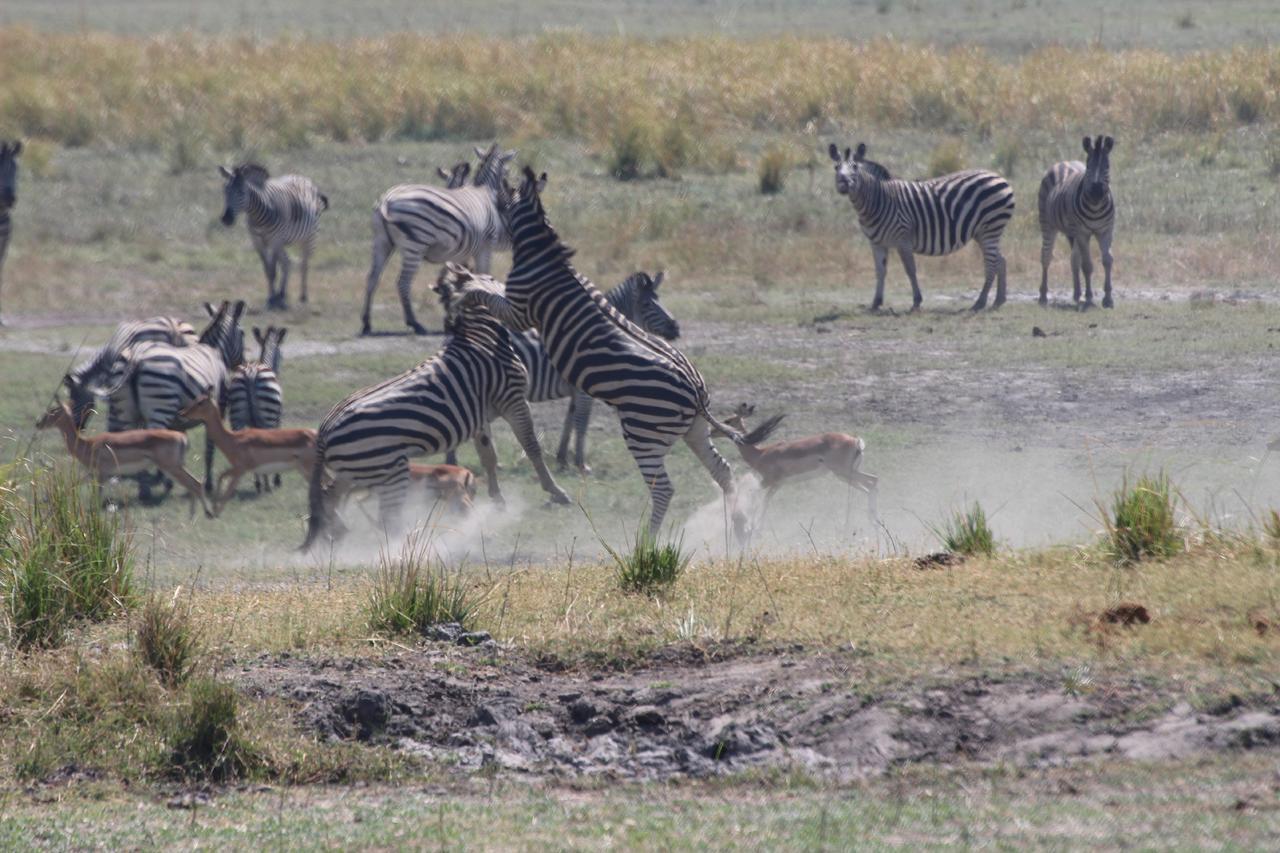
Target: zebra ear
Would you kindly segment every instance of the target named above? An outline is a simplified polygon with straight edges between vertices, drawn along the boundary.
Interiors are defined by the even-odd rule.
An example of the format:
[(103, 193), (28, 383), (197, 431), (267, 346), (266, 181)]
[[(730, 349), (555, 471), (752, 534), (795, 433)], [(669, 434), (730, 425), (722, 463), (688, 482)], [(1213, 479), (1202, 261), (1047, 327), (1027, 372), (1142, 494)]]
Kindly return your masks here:
[[(260, 328), (256, 326), (252, 326), (252, 334), (255, 342), (261, 345), (264, 341), (264, 337)], [(268, 334), (270, 333), (272, 327), (269, 327)]]
[(506, 163), (514, 159), (517, 154), (517, 150), (511, 149), (501, 154), (499, 158), (501, 163)]
[(831, 159), (837, 163), (841, 161), (840, 153), (838, 148), (834, 142), (829, 144), (828, 152)]
[(665, 270), (661, 270), (652, 278), (651, 289), (656, 291), (664, 280), (665, 274)]
[(450, 172), (446, 170), (442, 167), (437, 167), (437, 173), (440, 178), (447, 180), (451, 180), (452, 176)]
[(853, 158), (856, 161), (860, 161), (864, 160), (867, 147), (865, 143), (861, 142), (858, 145)]
[(1092, 153), (1092, 145), (1091, 140), (1087, 135), (1083, 139), (1083, 150), (1088, 154)]
[(23, 144), (21, 140), (15, 140), (10, 146), (9, 152), (11, 157), (16, 158), (18, 157), (23, 149)]
[(282, 345), (287, 332), (287, 327), (280, 327), (276, 329), (276, 340), (277, 346)]
[(482, 159), (487, 156), (487, 152), (483, 150), (478, 146), (474, 146), (473, 150), (476, 156)]
[(211, 303), (206, 301), (202, 303), (203, 306), (207, 314), (210, 318), (216, 317), (218, 313), (218, 309), (215, 309)]
[(544, 190), (548, 180), (547, 174), (544, 170), (538, 177), (535, 184), (536, 191), (540, 194)]
[(230, 181), (233, 177), (233, 172), (229, 168), (224, 165), (220, 165), (218, 168), (220, 175), (225, 179)]
[(1114, 144), (1114, 139), (1110, 136), (1104, 136), (1102, 144), (1104, 153), (1110, 153)]
[(246, 307), (246, 303), (242, 300), (238, 300), (231, 306), (232, 320), (233, 324), (238, 323)]

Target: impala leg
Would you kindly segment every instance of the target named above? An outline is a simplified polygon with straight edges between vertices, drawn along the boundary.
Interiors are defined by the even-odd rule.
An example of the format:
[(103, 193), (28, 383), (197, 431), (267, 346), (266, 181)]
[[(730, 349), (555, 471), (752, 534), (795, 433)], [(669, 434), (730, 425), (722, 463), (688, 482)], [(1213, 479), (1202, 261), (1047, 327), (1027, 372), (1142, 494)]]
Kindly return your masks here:
[[(219, 477), (217, 487), (214, 492), (215, 515), (219, 515), (222, 509), (234, 495), (239, 481), (245, 472), (240, 469), (234, 467), (226, 471)], [(225, 488), (222, 484), (230, 479)]]
[(549, 494), (552, 502), (562, 504), (572, 503), (569, 496), (558, 486), (545, 464), (537, 438), (528, 404), (521, 396), (503, 415), (515, 434), (516, 438), (535, 469), (542, 489)]
[(182, 467), (179, 465), (166, 467), (162, 469), (174, 480), (183, 486), (191, 500), (191, 516), (194, 517), (197, 499), (203, 509), (206, 516), (212, 518), (213, 514), (206, 499), (204, 488), (200, 482)]

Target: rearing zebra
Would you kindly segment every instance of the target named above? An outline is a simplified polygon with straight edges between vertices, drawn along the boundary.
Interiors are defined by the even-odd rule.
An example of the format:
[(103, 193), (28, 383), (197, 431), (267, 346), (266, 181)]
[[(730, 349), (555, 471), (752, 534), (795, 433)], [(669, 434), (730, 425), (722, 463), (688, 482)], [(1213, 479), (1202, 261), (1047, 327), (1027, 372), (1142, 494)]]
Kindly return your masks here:
[(652, 505), (648, 531), (657, 534), (674, 491), (665, 468), (665, 458), (675, 441), (683, 439), (720, 487), (730, 505), (738, 537), (744, 536), (746, 518), (735, 503), (731, 468), (709, 440), (712, 426), (739, 442), (757, 443), (769, 434), (763, 427), (747, 437), (715, 419), (709, 412), (709, 394), (701, 374), (679, 350), (628, 321), (569, 263), (574, 251), (563, 245), (547, 219), (539, 196), (544, 179), (526, 168), (524, 181), (510, 214), (514, 257), (504, 294), (494, 280), (462, 271), (464, 301), (485, 304), (503, 322), (516, 329), (538, 328), (551, 361), (561, 376), (579, 390), (617, 409), (625, 442), (649, 487)]
[[(221, 221), (227, 227), (233, 226), (238, 213), (245, 212), (251, 239), (262, 261), (268, 287), (267, 308), (287, 309), (287, 286), (291, 264), (287, 251), (288, 245), (299, 244), (301, 248), (301, 302), (308, 302), (308, 268), (321, 213), (328, 209), (329, 202), (310, 179), (293, 174), (272, 179), (264, 166), (250, 163), (230, 169), (221, 165), (218, 170), (225, 180), (224, 191), (225, 208)], [(279, 288), (275, 287), (278, 272), (280, 276)]]
[[(17, 159), (24, 145), (21, 141), (16, 140), (12, 142), (0, 141), (0, 292), (3, 285), (3, 267), (12, 230), (11, 210), (16, 202), (17, 180)], [(3, 325), (3, 313), (0, 309), (0, 325)]]
[(484, 153), (472, 184), (444, 188), (428, 185), (397, 185), (382, 196), (373, 212), (372, 222), (373, 242), (371, 267), (367, 278), (361, 335), (371, 334), (371, 303), (383, 270), (391, 254), (398, 249), (403, 259), (397, 285), (405, 323), (418, 335), (427, 334), (427, 330), (415, 318), (409, 289), (422, 260), (435, 264), (472, 258), (478, 270), (489, 272), (492, 252), (509, 248), (510, 237), (504, 213), (511, 200), (505, 180), (505, 166), (515, 155), (514, 151), (500, 153), (496, 142)]
[(1042, 256), (1042, 278), (1039, 300), (1042, 305), (1048, 301), (1048, 272), (1058, 231), (1066, 234), (1071, 250), (1071, 264), (1074, 288), (1074, 301), (1078, 303), (1081, 297), (1080, 274), (1083, 269), (1085, 284), (1085, 306), (1093, 305), (1091, 278), (1093, 267), (1089, 254), (1090, 237), (1097, 239), (1105, 275), (1103, 307), (1112, 308), (1112, 242), (1116, 209), (1109, 185), (1109, 155), (1115, 142), (1112, 137), (1099, 135), (1094, 142), (1084, 136), (1083, 145), (1088, 161), (1063, 161), (1051, 167), (1042, 180), (1039, 192), (1039, 220), (1043, 237)]
[(96, 397), (107, 395), (111, 370), (120, 356), (128, 349), (144, 342), (162, 342), (179, 348), (197, 343), (197, 336), (191, 324), (173, 317), (157, 316), (137, 321), (124, 321), (119, 324), (106, 344), (67, 373), (63, 381), (67, 388), (75, 421), (79, 429), (85, 428), (92, 414), (92, 407)]
[[(227, 383), (227, 417), (232, 430), (251, 428), (274, 429), (280, 427), (283, 408), (283, 392), (279, 377), (282, 361), (282, 344), (287, 332), (287, 327), (269, 326), (264, 334), (257, 326), (251, 330), (261, 349), (257, 361), (244, 363), (235, 368)], [(271, 476), (254, 474), (255, 490), (259, 492), (271, 490)], [(280, 486), (280, 473), (275, 473), (275, 485)]]
[(343, 533), (335, 513), (351, 492), (370, 489), (377, 497), (382, 524), (394, 530), (409, 490), (409, 458), (446, 451), (474, 436), (488, 478), (490, 495), (501, 501), (497, 480), (496, 456), (488, 435), (488, 423), (496, 417), (505, 418), (536, 470), (543, 489), (558, 503), (569, 503), (569, 498), (554, 480), (543, 461), (526, 398), (527, 371), (513, 349), (510, 332), (481, 305), (464, 305), (452, 296), (454, 282), (443, 276), (436, 289), (445, 300), (448, 323), (453, 333), (438, 354), (398, 376), (350, 395), (330, 411), (318, 430), (317, 455), (309, 490), (310, 519), (302, 550), (308, 550), (325, 531), (335, 538)]
[(984, 170), (969, 170), (920, 181), (892, 180), (884, 167), (865, 159), (866, 144), (860, 144), (853, 154), (847, 147), (842, 155), (833, 143), (828, 152), (835, 163), (837, 192), (848, 196), (858, 215), (860, 227), (871, 243), (876, 267), (876, 290), (871, 310), (881, 308), (889, 249), (897, 249), (913, 289), (913, 311), (923, 302), (916, 275), (914, 253), (935, 256), (953, 253), (971, 240), (976, 240), (984, 257), (984, 285), (972, 309), (985, 308), (993, 280), (999, 280), (993, 308), (1004, 304), (1006, 297), (1006, 264), (998, 242), (1014, 211), (1014, 195), (1008, 182), (998, 174)]

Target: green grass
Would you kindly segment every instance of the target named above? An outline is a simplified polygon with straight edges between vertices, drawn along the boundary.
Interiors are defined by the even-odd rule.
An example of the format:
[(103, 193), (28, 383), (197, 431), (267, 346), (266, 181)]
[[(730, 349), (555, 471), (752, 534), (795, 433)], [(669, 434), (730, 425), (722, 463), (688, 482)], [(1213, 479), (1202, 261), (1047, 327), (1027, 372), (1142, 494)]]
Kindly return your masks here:
[(996, 539), (989, 525), (985, 511), (979, 502), (975, 501), (971, 505), (961, 510), (956, 511), (934, 531), (944, 548), (950, 553), (962, 556), (992, 556), (996, 548)]
[(1112, 497), (1110, 508), (1103, 507), (1106, 533), (1106, 546), (1115, 558), (1124, 563), (1133, 563), (1145, 559), (1162, 559), (1181, 552), (1185, 547), (1184, 533), (1177, 519), (1177, 493), (1167, 474), (1161, 472), (1154, 475), (1141, 475), (1131, 486), (1127, 476)]
[(644, 530), (637, 534), (630, 550), (620, 552), (601, 542), (613, 561), (615, 578), (620, 589), (625, 592), (654, 596), (661, 595), (680, 579), (694, 555), (684, 549), (682, 541), (671, 541), (660, 543), (654, 534)]
[(474, 588), (461, 567), (450, 568), (436, 551), (430, 531), (420, 529), (409, 536), (394, 556), (382, 551), (369, 594), (367, 620), (370, 631), (391, 635), (422, 634), (435, 625), (455, 623), (470, 631), (475, 627), (478, 612), (487, 596)]
[(168, 602), (153, 591), (137, 616), (134, 636), (137, 652), (142, 660), (150, 666), (165, 686), (174, 687), (184, 684), (199, 665), (205, 650), (199, 633), (192, 624), (190, 604), (178, 602), (178, 589)]

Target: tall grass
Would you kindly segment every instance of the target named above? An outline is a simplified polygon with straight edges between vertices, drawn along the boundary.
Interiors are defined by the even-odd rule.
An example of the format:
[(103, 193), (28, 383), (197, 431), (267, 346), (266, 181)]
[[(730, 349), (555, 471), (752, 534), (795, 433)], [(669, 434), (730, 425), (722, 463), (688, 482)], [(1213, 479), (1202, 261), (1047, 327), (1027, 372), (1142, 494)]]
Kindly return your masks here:
[(177, 589), (167, 602), (154, 593), (149, 597), (137, 619), (135, 634), (136, 649), (139, 656), (166, 686), (175, 687), (185, 683), (195, 669), (203, 650), (199, 633), (192, 621), (190, 607), (179, 602)]
[(1150, 558), (1164, 558), (1183, 552), (1185, 543), (1182, 530), (1176, 519), (1175, 492), (1167, 475), (1162, 472), (1155, 475), (1143, 475), (1132, 485), (1127, 476), (1112, 496), (1110, 507), (1102, 507), (1107, 550), (1120, 562), (1131, 563)]
[(479, 609), (487, 596), (474, 590), (465, 580), (461, 570), (451, 571), (435, 552), (429, 532), (418, 531), (410, 535), (397, 554), (381, 553), (370, 593), (367, 609), (367, 621), (372, 632), (388, 634), (422, 633), (434, 625), (457, 622), (467, 630), (473, 629)]
[(971, 506), (955, 512), (939, 527), (932, 529), (948, 552), (963, 556), (992, 556), (995, 552), (996, 540), (984, 510), (977, 500)]
[(183, 777), (223, 781), (243, 777), (263, 763), (263, 759), (243, 732), (239, 717), (239, 699), (233, 685), (210, 678), (192, 681), (187, 690), (185, 701), (175, 709), (168, 724), (168, 740), (171, 745), (170, 764)]
[[(185, 34), (140, 38), (99, 34), (48, 34), (13, 26), (0, 30), (0, 136), (23, 135), (71, 146), (104, 143), (173, 151), (174, 168), (185, 168), (201, 144), (215, 150), (301, 146), (313, 139), (340, 141), (505, 135), (573, 137), (599, 142), (614, 134), (619, 104), (649, 120), (654, 148), (665, 170), (681, 159), (711, 161), (691, 140), (759, 128), (801, 131), (807, 126), (920, 127), (956, 133), (1097, 127), (1133, 132), (1204, 129), (1280, 119), (1280, 48), (1244, 48), (1173, 55), (1156, 51), (1046, 48), (1009, 62), (968, 46), (946, 49), (882, 40), (860, 44), (838, 39), (775, 38), (740, 41), (711, 36), (655, 41), (558, 33), (519, 39), (403, 34), (338, 42), (288, 36), (265, 40)], [(667, 120), (679, 124), (683, 138), (667, 130)]]
[(601, 540), (608, 553), (614, 561), (616, 582), (623, 592), (657, 596), (670, 589), (683, 574), (692, 559), (692, 553), (684, 551), (682, 541), (659, 543), (654, 535), (645, 529), (636, 537), (630, 552), (620, 553)]
[(3, 601), (5, 627), (11, 644), (20, 648), (57, 646), (75, 620), (103, 621), (124, 611), (132, 595), (133, 569), (130, 538), (118, 515), (102, 510), (96, 487), (81, 488), (75, 473), (65, 468), (37, 472), (22, 486), (9, 485), (0, 491), (0, 527), (5, 528), (4, 546), (0, 548), (0, 597)]

